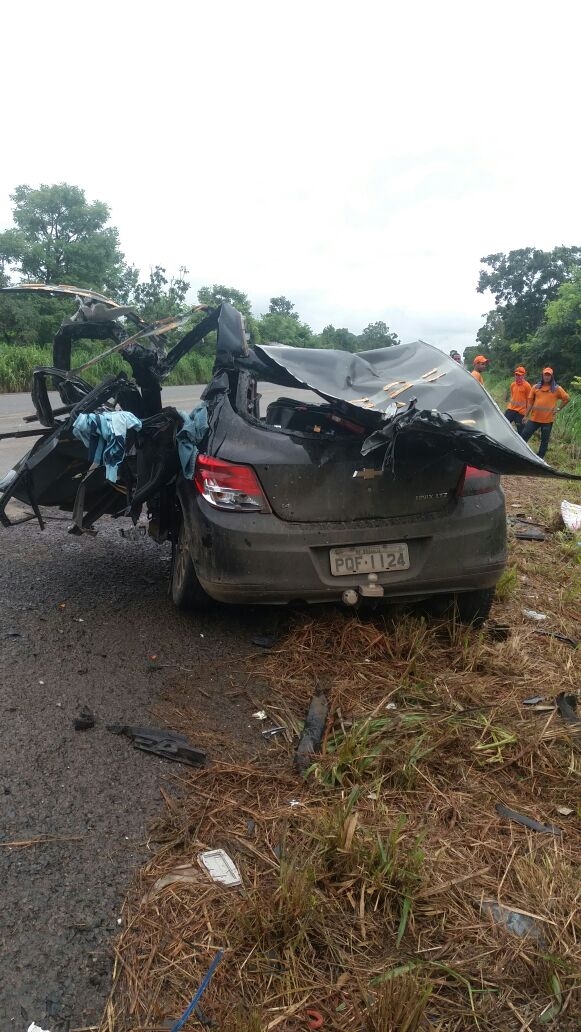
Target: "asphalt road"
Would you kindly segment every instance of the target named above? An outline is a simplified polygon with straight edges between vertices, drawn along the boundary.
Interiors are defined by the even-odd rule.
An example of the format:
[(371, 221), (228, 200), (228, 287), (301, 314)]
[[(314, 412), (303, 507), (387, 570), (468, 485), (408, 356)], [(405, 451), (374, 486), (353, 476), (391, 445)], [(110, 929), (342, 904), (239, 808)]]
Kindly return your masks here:
[[(15, 430), (33, 429), (38, 423), (27, 424), (23, 422), (24, 417), (34, 412), (29, 393), (0, 394), (0, 434)], [(163, 389), (162, 400), (164, 404), (189, 411), (200, 398), (205, 385), (193, 385), (182, 387), (167, 387)], [(12, 467), (18, 459), (30, 449), (36, 438), (28, 439), (21, 439), (0, 440), (0, 478)], [(264, 385), (259, 388), (262, 395), (262, 409), (282, 394), (288, 397), (309, 397), (308, 392), (290, 389)], [(50, 393), (51, 402), (55, 407), (61, 404), (59, 395)]]
[[(0, 434), (15, 430), (27, 430), (38, 427), (38, 423), (27, 424), (23, 422), (24, 417), (34, 412), (29, 392), (17, 394), (0, 394)], [(0, 440), (0, 477), (13, 466), (18, 459), (29, 450), (36, 438), (22, 439)], [(204, 385), (182, 387), (168, 387), (163, 390), (163, 402), (181, 409), (191, 409), (200, 398)], [(49, 396), (53, 405), (57, 406), (61, 404), (58, 394), (52, 392)]]
[[(133, 542), (120, 537), (118, 520), (101, 520), (96, 538), (67, 535), (68, 516), (48, 509), (49, 520), (43, 533), (33, 521), (0, 533), (0, 886), (0, 1030), (23, 1030), (33, 1021), (52, 1032), (98, 1025), (110, 984), (112, 948), (123, 901), (134, 872), (147, 856), (147, 826), (162, 806), (159, 785), (176, 771), (170, 763), (134, 750), (127, 739), (107, 732), (107, 723), (182, 726), (158, 711), (160, 700), (170, 698), (173, 712), (189, 711), (189, 726), (199, 729), (198, 745), (209, 745), (209, 756), (223, 759), (240, 750), (267, 748), (251, 713), (258, 707), (248, 697), (248, 672), (244, 665), (254, 634), (274, 631), (274, 611), (217, 607), (196, 617), (177, 612), (167, 597), (170, 551), (143, 538)], [(31, 407), (28, 395), (0, 396), (0, 429), (17, 428)], [(0, 472), (10, 467), (29, 445), (22, 441), (0, 442)], [(167, 388), (163, 399), (188, 409), (203, 388)], [(72, 722), (84, 705), (94, 713), (97, 723), (93, 730), (75, 731)]]

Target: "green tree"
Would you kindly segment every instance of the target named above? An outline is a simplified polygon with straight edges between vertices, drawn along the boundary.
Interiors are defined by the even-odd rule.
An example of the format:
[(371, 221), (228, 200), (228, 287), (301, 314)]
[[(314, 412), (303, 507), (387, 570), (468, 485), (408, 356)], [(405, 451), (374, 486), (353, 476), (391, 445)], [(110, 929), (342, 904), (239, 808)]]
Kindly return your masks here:
[(533, 377), (547, 364), (554, 368), (559, 381), (567, 385), (575, 377), (581, 375), (581, 271), (578, 271), (572, 281), (564, 283), (558, 289), (557, 297), (547, 305), (545, 322), (527, 344), (525, 350), (525, 361)]
[(343, 350), (354, 352), (357, 350), (358, 342), (358, 338), (346, 328), (335, 328), (331, 323), (323, 328), (322, 332), (317, 336), (315, 346), (325, 348)]
[(269, 311), (258, 320), (258, 328), (262, 342), (275, 342), (300, 347), (310, 347), (314, 346), (312, 330), (306, 323), (301, 322), (296, 313), (285, 314)]
[(17, 187), (11, 197), (14, 203), (13, 216), (14, 226), (0, 234), (0, 252), (5, 273), (15, 273), (27, 279), (48, 284), (62, 282), (90, 288), (103, 292), (114, 291), (123, 269), (123, 256), (120, 250), (117, 229), (107, 225), (110, 213), (107, 205), (100, 201), (88, 202), (83, 189), (64, 183), (49, 186), (44, 184), (36, 189), (24, 184)]
[(393, 346), (400, 343), (398, 336), (389, 330), (389, 328), (385, 322), (381, 320), (367, 325), (359, 336), (357, 343), (357, 350), (365, 351)]
[(290, 316), (295, 319), (298, 319), (298, 314), (294, 311), (295, 307), (294, 303), (290, 302), (286, 297), (282, 296), (272, 297), (271, 296), (269, 306), (269, 314), (277, 314), (286, 316)]
[(511, 251), (507, 254), (499, 253), (489, 255), (481, 259), (481, 263), (488, 267), (480, 271), (477, 290), (480, 294), (490, 290), (502, 315), (504, 326), (504, 336), (510, 342), (523, 342), (538, 329), (543, 321), (546, 304), (556, 298), (560, 285), (570, 279), (581, 265), (581, 247), (575, 246), (570, 247), (560, 246), (548, 251), (529, 247)]
[(185, 278), (189, 272), (185, 267), (181, 267), (177, 276), (168, 280), (166, 276), (166, 269), (160, 266), (155, 266), (150, 271), (149, 279), (145, 281), (136, 283), (128, 303), (134, 304), (143, 318), (147, 321), (152, 321), (182, 312), (186, 310), (185, 300), (190, 284)]
[(223, 302), (227, 302), (236, 308), (245, 316), (252, 316), (251, 304), (248, 295), (236, 289), (220, 284), (213, 284), (213, 287), (205, 286), (201, 287), (198, 291), (198, 300), (200, 304), (205, 304), (211, 307), (217, 307)]

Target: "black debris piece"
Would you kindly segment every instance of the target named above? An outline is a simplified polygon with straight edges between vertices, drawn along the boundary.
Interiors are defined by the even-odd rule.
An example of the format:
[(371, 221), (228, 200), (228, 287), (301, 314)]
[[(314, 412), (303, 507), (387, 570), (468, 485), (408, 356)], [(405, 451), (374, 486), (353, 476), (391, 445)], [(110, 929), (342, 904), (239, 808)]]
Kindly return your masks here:
[(546, 833), (558, 836), (562, 836), (562, 830), (553, 825), (545, 825), (539, 822), (534, 819), (513, 810), (504, 804), (498, 803), (495, 808), (497, 813), (501, 816), (531, 830), (541, 833)]
[(166, 759), (195, 767), (205, 766), (207, 757), (205, 753), (193, 747), (186, 736), (164, 729), (134, 727), (126, 725), (107, 725), (107, 730), (118, 735), (124, 735), (132, 739), (135, 748), (147, 752), (154, 754)]
[(563, 643), (568, 645), (572, 648), (577, 648), (581, 643), (579, 640), (570, 637), (557, 632), (541, 630), (535, 630), (534, 633), (545, 637), (550, 637)]
[(252, 644), (264, 649), (270, 649), (274, 647), (278, 642), (278, 638), (274, 635), (265, 635), (261, 636), (255, 636), (252, 640)]
[(537, 541), (541, 542), (546, 540), (546, 536), (544, 532), (538, 528), (532, 526), (527, 528), (520, 526), (515, 531), (515, 538), (520, 540)]
[(75, 731), (83, 731), (91, 729), (94, 727), (96, 722), (95, 717), (88, 707), (83, 706), (78, 717), (73, 720), (73, 726)]
[(328, 699), (322, 691), (312, 697), (307, 714), (304, 726), (295, 753), (294, 761), (295, 767), (300, 773), (304, 773), (312, 763), (314, 756), (320, 752), (327, 721), (329, 709)]
[(487, 627), (488, 633), (492, 640), (502, 642), (508, 640), (511, 634), (511, 626), (504, 624), (498, 624), (494, 622), (490, 622)]
[(573, 695), (568, 695), (564, 692), (560, 692), (556, 699), (556, 705), (560, 715), (567, 723), (581, 724), (581, 718), (577, 712), (577, 698)]

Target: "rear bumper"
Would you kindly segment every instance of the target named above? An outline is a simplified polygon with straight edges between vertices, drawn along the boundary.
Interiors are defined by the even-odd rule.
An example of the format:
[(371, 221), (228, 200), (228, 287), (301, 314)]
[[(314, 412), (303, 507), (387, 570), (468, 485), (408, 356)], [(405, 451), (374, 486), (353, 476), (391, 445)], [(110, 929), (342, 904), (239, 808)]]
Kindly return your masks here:
[(506, 563), (506, 522), (504, 498), (501, 490), (460, 500), (452, 512), (419, 519), (316, 524), (288, 523), (271, 514), (245, 514), (224, 512), (212, 508), (198, 494), (190, 483), (182, 481), (179, 492), (190, 539), (190, 548), (197, 575), (205, 591), (219, 602), (284, 603), (296, 600), (311, 602), (338, 601), (347, 588), (357, 588), (367, 578), (355, 575), (336, 577), (330, 573), (329, 548), (342, 546), (405, 541), (409, 548), (410, 570), (378, 574), (388, 601), (414, 600), (441, 594), (494, 587)]

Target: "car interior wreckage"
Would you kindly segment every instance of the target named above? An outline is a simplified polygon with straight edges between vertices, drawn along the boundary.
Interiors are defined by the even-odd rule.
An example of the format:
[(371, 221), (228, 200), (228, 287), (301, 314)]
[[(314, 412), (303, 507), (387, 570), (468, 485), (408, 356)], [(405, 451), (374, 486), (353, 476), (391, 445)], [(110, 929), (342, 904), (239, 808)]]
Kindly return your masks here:
[[(249, 343), (242, 314), (225, 302), (214, 308), (199, 306), (188, 313), (147, 324), (132, 307), (121, 306), (95, 292), (66, 285), (27, 284), (2, 289), (76, 299), (77, 312), (63, 322), (54, 338), (52, 366), (34, 369), (31, 390), (34, 413), (26, 419), (38, 427), (1, 436), (38, 436), (32, 448), (0, 482), (0, 521), (5, 527), (35, 518), (43, 528), (42, 506), (53, 506), (72, 514), (69, 534), (94, 534), (100, 516), (130, 516), (136, 524), (145, 506), (150, 537), (176, 544), (184, 514), (184, 479), (212, 504), (255, 514), (267, 511), (289, 524), (302, 521), (326, 524), (406, 515), (406, 491), (413, 491), (415, 511), (427, 514), (442, 508), (458, 490), (467, 469), (508, 475), (568, 477), (540, 459), (512, 428), (488, 393), (461, 365), (435, 347), (421, 341), (360, 353)], [(182, 358), (216, 331), (214, 373), (202, 396), (203, 420), (162, 404), (162, 383)], [(132, 413), (117, 454), (114, 475), (94, 447), (100, 424), (88, 418)], [(83, 371), (115, 351), (128, 363), (129, 371), (107, 376), (95, 388), (82, 378)], [(72, 360), (75, 342), (82, 339), (112, 342), (103, 352), (76, 369)], [(219, 472), (224, 465), (241, 463), (239, 481), (232, 491)], [(281, 387), (281, 396), (261, 411), (260, 385)], [(13, 498), (33, 511), (11, 520), (6, 507)], [(307, 401), (284, 396), (284, 388), (311, 392)], [(169, 346), (168, 334), (190, 324), (178, 342)], [(53, 408), (48, 390), (57, 390), (61, 404)], [(339, 480), (329, 473), (341, 469)], [(245, 482), (241, 470), (251, 470)]]

